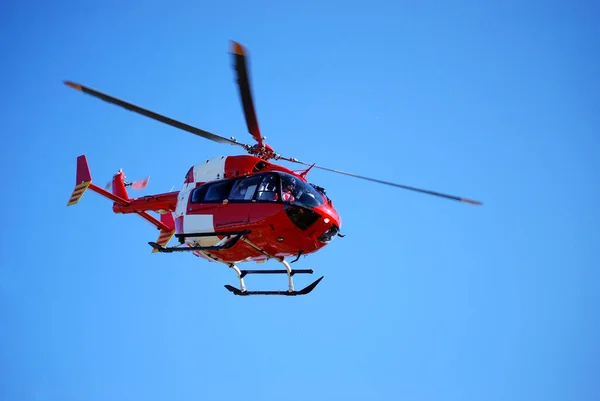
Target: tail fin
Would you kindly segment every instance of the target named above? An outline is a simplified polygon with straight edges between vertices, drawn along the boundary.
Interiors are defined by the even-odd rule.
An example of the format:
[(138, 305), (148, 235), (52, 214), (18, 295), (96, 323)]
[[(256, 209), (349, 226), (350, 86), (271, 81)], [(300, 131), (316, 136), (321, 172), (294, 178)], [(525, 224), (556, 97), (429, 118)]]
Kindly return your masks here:
[(77, 158), (76, 185), (74, 190), (67, 204), (69, 206), (76, 204), (81, 198), (87, 189), (90, 185), (92, 181), (91, 175), (87, 161), (86, 156), (82, 155)]
[[(167, 212), (160, 215), (160, 222), (171, 229), (168, 230), (162, 229), (161, 228), (158, 240), (155, 242), (162, 247), (166, 247), (166, 246), (174, 234), (175, 232), (175, 224), (173, 216), (171, 212)], [(152, 253), (158, 252), (158, 248), (153, 248)]]

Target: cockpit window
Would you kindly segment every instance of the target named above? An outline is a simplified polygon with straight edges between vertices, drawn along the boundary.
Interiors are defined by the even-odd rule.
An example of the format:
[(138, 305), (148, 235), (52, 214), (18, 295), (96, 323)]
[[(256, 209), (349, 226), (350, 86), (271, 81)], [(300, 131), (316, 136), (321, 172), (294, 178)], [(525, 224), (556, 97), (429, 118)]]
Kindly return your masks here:
[(306, 207), (309, 208), (313, 208), (324, 204), (324, 200), (323, 195), (312, 186), (289, 174), (281, 173), (282, 185), (281, 189), (282, 195), (282, 199), (284, 202)]
[(227, 199), (234, 202), (283, 202), (311, 209), (326, 203), (326, 197), (320, 188), (307, 183), (292, 175), (278, 172), (279, 173), (263, 173), (239, 178), (216, 181), (204, 184), (194, 189), (191, 195), (191, 203), (221, 203)]
[(278, 191), (278, 176), (274, 174), (267, 174), (262, 181), (258, 189), (257, 197), (257, 201), (269, 201), (274, 202), (279, 200)]

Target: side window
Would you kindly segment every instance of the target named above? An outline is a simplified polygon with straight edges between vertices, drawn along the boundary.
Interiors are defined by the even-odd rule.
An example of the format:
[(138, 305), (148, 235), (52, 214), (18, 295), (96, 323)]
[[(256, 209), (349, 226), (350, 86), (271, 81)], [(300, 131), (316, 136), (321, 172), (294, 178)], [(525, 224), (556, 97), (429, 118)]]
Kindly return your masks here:
[(203, 185), (194, 189), (191, 195), (191, 203), (201, 203), (204, 199), (208, 187), (207, 185)]
[(221, 202), (227, 198), (229, 194), (230, 189), (232, 185), (232, 181), (228, 180), (224, 181), (220, 181), (210, 184), (207, 190), (204, 200), (206, 202)]
[(219, 181), (203, 185), (193, 190), (191, 197), (191, 203), (210, 203), (221, 202), (227, 198), (230, 189), (233, 183), (230, 179), (225, 181)]
[(263, 175), (254, 175), (256, 176), (245, 177), (237, 180), (234, 184), (228, 199), (234, 201), (250, 201), (253, 199), (257, 189), (263, 178)]
[(278, 185), (279, 179), (277, 175), (273, 174), (268, 174), (264, 176), (264, 177), (258, 188), (257, 201), (268, 201), (275, 202), (279, 200), (278, 189)]

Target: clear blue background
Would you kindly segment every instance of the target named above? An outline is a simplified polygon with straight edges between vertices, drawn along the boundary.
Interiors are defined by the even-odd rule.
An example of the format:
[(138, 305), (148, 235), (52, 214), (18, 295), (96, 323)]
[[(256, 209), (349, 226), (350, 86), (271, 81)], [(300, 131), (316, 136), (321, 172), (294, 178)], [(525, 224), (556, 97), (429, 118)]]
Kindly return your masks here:
[[(0, 178), (3, 186), (0, 267), (0, 399), (5, 400), (474, 400), (596, 400), (600, 399), (599, 228), (598, 163), (600, 114), (598, 2), (456, 1), (344, 1), (96, 2), (60, 2), (2, 2), (0, 13), (2, 152)], [(260, 125), (270, 144), (284, 155), (362, 174), (483, 200), (484, 207), (475, 207), (319, 171), (310, 172), (311, 181), (326, 187), (343, 219), (344, 238), (297, 263), (326, 277), (308, 297), (233, 297), (222, 284), (237, 284), (233, 271), (186, 254), (151, 254), (147, 241), (155, 241), (158, 232), (140, 218), (112, 214), (111, 202), (89, 191), (75, 207), (65, 207), (74, 185), (76, 156), (86, 153), (96, 183), (103, 186), (120, 167), (130, 179), (152, 176), (145, 194), (179, 188), (189, 167), (212, 156), (237, 154), (237, 148), (213, 143), (118, 108), (63, 86), (62, 79), (73, 80), (211, 131), (250, 142), (233, 79), (228, 44), (229, 39), (240, 40), (250, 51), (252, 80)], [(248, 277), (248, 288), (285, 288), (285, 278)], [(299, 288), (315, 278), (298, 276)]]

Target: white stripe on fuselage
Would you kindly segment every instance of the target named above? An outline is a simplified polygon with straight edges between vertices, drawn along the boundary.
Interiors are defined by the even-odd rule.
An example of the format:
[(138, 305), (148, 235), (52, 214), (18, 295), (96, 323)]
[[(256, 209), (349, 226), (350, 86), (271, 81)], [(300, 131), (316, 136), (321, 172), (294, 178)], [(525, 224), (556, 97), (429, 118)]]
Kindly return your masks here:
[[(208, 182), (223, 179), (225, 174), (226, 155), (210, 159), (203, 163), (196, 164), (193, 168), (193, 183), (185, 183), (179, 195), (175, 213), (175, 217), (183, 217), (183, 233), (187, 234), (211, 232), (214, 232), (213, 215), (191, 215), (187, 214), (187, 208), (191, 191), (200, 183)], [(189, 244), (197, 243), (201, 246), (211, 246), (216, 244), (220, 239), (215, 236), (210, 237), (186, 237), (185, 242)]]
[[(183, 220), (183, 229), (186, 234), (201, 233), (210, 233), (215, 231), (213, 215), (205, 214), (203, 215), (186, 215)], [(201, 246), (211, 246), (216, 244), (220, 239), (216, 236), (211, 236), (209, 237), (187, 237), (185, 242), (196, 242)]]
[(196, 164), (193, 168), (193, 172), (194, 182), (184, 184), (179, 194), (175, 213), (175, 217), (185, 216), (189, 197), (191, 190), (197, 187), (198, 183), (202, 183), (222, 179), (224, 178), (225, 170), (224, 170), (227, 157), (225, 156), (212, 158), (205, 162)]
[(194, 180), (196, 183), (201, 182), (207, 182), (225, 178), (224, 177), (225, 169), (226, 156), (211, 158), (207, 162), (194, 165)]

